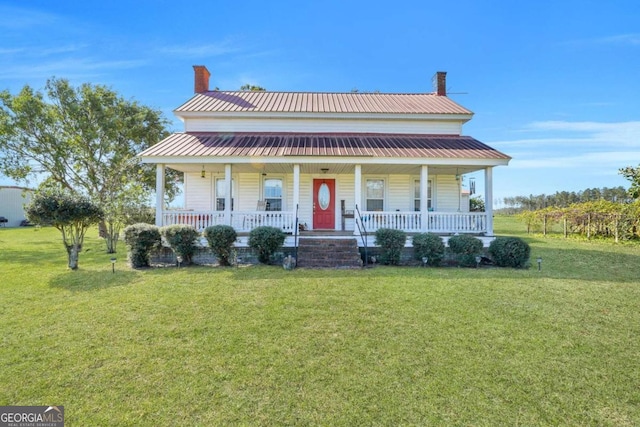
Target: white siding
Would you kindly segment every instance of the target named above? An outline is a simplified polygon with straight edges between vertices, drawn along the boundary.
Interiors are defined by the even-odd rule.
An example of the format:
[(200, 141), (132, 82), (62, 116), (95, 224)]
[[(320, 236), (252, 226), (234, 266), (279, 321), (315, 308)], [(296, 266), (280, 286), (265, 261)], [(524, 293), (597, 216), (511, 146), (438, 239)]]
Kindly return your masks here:
[(0, 187), (0, 216), (4, 217), (9, 221), (5, 224), (0, 224), (1, 226), (15, 227), (19, 226), (22, 220), (26, 219), (24, 208), (24, 206), (30, 202), (32, 193), (28, 190), (25, 192), (23, 188), (11, 187)]
[(258, 200), (262, 199), (260, 192), (260, 180), (262, 176), (260, 173), (244, 173), (238, 175), (238, 187), (237, 206), (236, 210), (241, 211), (251, 211), (256, 210)]
[(213, 179), (211, 174), (207, 173), (205, 178), (201, 178), (200, 173), (185, 173), (184, 178), (185, 204), (186, 209), (197, 211), (210, 211), (214, 209), (213, 198), (212, 181)]
[(300, 202), (298, 215), (300, 223), (305, 224), (309, 230), (313, 223), (312, 217), (313, 213), (313, 185), (312, 176), (308, 174), (301, 174), (300, 179)]
[(283, 176), (283, 187), (284, 185), (283, 194), (284, 199), (282, 209), (285, 211), (290, 211), (295, 212), (295, 207), (293, 204), (293, 175)]
[(384, 207), (388, 211), (413, 211), (411, 195), (414, 181), (410, 175), (390, 175), (387, 181), (387, 202)]
[[(355, 175), (338, 175), (336, 186), (337, 197), (338, 221), (337, 229), (341, 229), (341, 218), (338, 216), (341, 215), (340, 208), (340, 201), (345, 200), (345, 210), (355, 211)], [(355, 226), (354, 219), (349, 218), (345, 220), (345, 230), (353, 230)]]
[(186, 118), (185, 123), (185, 132), (304, 132), (315, 133), (322, 132), (343, 133), (347, 132), (366, 133), (430, 134), (441, 135), (460, 135), (462, 131), (462, 122), (453, 120), (436, 120), (430, 121), (420, 120), (356, 120), (352, 119), (340, 120), (292, 119), (233, 119), (219, 120), (208, 118)]
[(456, 180), (454, 175), (438, 175), (437, 177), (436, 210), (442, 212), (458, 212), (460, 205), (460, 201), (459, 182)]

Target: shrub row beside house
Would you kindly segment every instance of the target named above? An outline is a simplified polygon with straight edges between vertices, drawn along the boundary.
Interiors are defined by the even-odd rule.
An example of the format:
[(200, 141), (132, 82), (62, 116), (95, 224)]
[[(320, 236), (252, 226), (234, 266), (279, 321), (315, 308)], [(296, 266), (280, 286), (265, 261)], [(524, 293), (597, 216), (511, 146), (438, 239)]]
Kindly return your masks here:
[[(207, 227), (201, 235), (193, 226), (185, 225), (175, 225), (160, 227), (143, 223), (128, 226), (124, 231), (125, 239), (129, 249), (128, 255), (131, 265), (135, 268), (147, 267), (151, 265), (151, 255), (153, 251), (162, 247), (162, 239), (170, 247), (182, 265), (192, 265), (194, 256), (198, 250), (200, 237), (205, 237), (208, 243), (209, 248), (221, 266), (228, 266), (235, 262), (235, 250), (234, 246), (237, 236), (236, 231), (230, 226), (220, 225)], [(285, 235), (280, 229), (263, 225), (252, 230), (249, 236), (249, 246), (257, 253), (258, 259), (261, 263), (268, 263), (274, 254), (284, 243)]]

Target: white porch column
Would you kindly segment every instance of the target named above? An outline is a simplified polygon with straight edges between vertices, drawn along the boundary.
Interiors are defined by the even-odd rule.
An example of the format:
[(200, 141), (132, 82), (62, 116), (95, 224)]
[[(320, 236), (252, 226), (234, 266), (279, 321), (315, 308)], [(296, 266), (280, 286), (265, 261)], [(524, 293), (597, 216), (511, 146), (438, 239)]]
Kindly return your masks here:
[(294, 164), (293, 167), (293, 211), (295, 212), (299, 204), (300, 196), (300, 164)]
[(232, 207), (232, 164), (225, 164), (225, 213), (224, 211), (225, 219), (225, 224), (231, 225), (232, 215), (231, 217)]
[(156, 211), (155, 222), (156, 226), (161, 227), (163, 224), (164, 198), (165, 194), (164, 190), (165, 188), (165, 164), (157, 164), (156, 169)]
[[(360, 221), (357, 211), (355, 211), (355, 207), (357, 206), (361, 213), (363, 211), (363, 207), (361, 206), (362, 198), (362, 180), (361, 165), (356, 163), (354, 170), (354, 215), (356, 222)], [(359, 234), (359, 230), (357, 226), (354, 229), (354, 234)]]
[(493, 188), (492, 167), (487, 167), (485, 170), (485, 212), (487, 216), (487, 231), (486, 235), (490, 236), (494, 236), (493, 223)]
[(421, 165), (420, 182), (420, 203), (421, 225), (421, 230), (424, 232), (428, 231), (428, 171), (428, 165)]

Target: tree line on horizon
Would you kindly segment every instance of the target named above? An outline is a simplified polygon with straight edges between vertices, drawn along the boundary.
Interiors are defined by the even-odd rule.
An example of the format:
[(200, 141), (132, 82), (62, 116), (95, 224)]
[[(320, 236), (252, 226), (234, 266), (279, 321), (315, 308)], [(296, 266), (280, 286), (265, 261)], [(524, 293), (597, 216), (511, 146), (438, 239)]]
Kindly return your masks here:
[(515, 214), (525, 211), (534, 211), (549, 208), (565, 208), (575, 204), (582, 203), (593, 202), (603, 200), (615, 203), (625, 204), (633, 202), (634, 198), (630, 195), (628, 190), (621, 186), (610, 188), (606, 187), (600, 188), (589, 188), (579, 191), (558, 191), (553, 194), (543, 194), (524, 196), (525, 195), (502, 198), (505, 207), (495, 211), (505, 214)]

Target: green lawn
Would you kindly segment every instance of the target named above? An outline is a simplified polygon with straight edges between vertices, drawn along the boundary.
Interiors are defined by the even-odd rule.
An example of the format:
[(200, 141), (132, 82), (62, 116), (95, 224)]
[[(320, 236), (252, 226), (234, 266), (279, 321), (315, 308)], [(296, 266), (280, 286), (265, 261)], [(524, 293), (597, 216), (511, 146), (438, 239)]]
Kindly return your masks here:
[[(134, 271), (125, 266), (124, 245), (120, 249), (115, 274), (95, 232), (87, 239), (78, 272), (66, 270), (66, 256), (56, 229), (0, 229), (0, 327), (0, 405), (64, 405), (68, 426), (273, 425), (459, 425), (470, 426), (559, 425), (640, 426), (640, 246), (522, 236), (532, 244), (532, 258), (543, 256), (542, 270), (381, 267), (362, 270), (286, 270), (276, 267), (215, 268), (211, 267), (168, 268)], [(510, 218), (497, 218), (496, 227), (501, 234), (519, 234), (525, 228)]]

